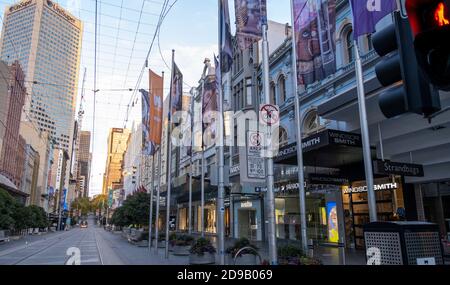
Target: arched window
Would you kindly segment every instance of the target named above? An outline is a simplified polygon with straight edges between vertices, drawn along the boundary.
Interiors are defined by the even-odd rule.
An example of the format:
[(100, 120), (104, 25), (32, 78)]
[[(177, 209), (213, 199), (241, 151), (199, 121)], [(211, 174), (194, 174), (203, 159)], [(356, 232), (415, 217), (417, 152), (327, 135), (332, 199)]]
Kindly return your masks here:
[(278, 79), (279, 96), (279, 100), (278, 104), (281, 105), (285, 102), (286, 98), (286, 81), (284, 76), (280, 76), (279, 81)]
[(322, 129), (322, 125), (320, 123), (320, 118), (318, 115), (317, 110), (313, 110), (309, 111), (306, 115), (303, 121), (303, 133), (306, 137), (307, 136), (314, 134), (318, 132)]
[(353, 62), (355, 58), (354, 53), (354, 40), (353, 29), (351, 28), (350, 27), (346, 33), (346, 53), (348, 61), (346, 62), (350, 63)]
[(281, 148), (287, 145), (288, 143), (288, 135), (286, 130), (282, 127), (280, 127), (279, 130), (279, 148)]
[(270, 84), (270, 98), (271, 102), (269, 103), (273, 104), (277, 104), (276, 95), (276, 89), (275, 84), (276, 83), (272, 82)]

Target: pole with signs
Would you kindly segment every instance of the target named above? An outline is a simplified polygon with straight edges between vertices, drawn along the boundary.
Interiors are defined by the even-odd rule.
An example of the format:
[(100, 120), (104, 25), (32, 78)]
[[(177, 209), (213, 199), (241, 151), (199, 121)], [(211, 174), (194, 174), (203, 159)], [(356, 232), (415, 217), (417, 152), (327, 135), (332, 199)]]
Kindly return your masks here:
[[(297, 151), (298, 174), (299, 188), (299, 205), (300, 213), (301, 233), (301, 237), (302, 247), (305, 252), (309, 252), (308, 247), (307, 232), (306, 209), (306, 199), (305, 186), (304, 165), (303, 155), (302, 140), (302, 127), (300, 105), (300, 100), (298, 95), (297, 72), (296, 47), (296, 42), (295, 31), (293, 31), (292, 42), (292, 59), (293, 81), (294, 94), (295, 98), (294, 103), (295, 115), (296, 119)], [(291, 13), (292, 27), (295, 27), (295, 17), (293, 0), (291, 0)]]
[[(270, 262), (273, 266), (278, 264), (277, 250), (275, 211), (274, 184), (274, 164), (273, 159), (271, 155), (266, 159), (267, 177), (267, 199), (268, 211), (267, 215), (268, 223), (268, 232), (269, 250)], [(262, 47), (263, 63), (263, 83), (265, 99), (266, 104), (270, 104), (270, 94), (269, 71), (269, 57), (268, 28), (267, 19), (263, 19), (262, 31), (263, 37)], [(267, 136), (271, 139), (271, 128), (267, 127), (268, 132)]]

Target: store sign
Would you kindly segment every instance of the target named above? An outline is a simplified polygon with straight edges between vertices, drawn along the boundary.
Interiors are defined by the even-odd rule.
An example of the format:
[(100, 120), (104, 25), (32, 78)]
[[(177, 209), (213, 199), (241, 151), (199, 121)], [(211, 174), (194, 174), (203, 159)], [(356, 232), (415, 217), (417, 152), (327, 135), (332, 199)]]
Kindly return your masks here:
[(349, 184), (349, 180), (345, 178), (335, 176), (318, 174), (310, 174), (309, 177), (309, 182), (310, 184), (323, 185), (337, 185), (335, 186), (347, 185)]
[[(302, 142), (302, 147), (304, 154), (311, 151), (330, 145), (338, 145), (352, 147), (362, 147), (362, 142), (361, 135), (345, 132), (334, 130), (326, 130), (319, 133), (306, 138)], [(280, 161), (293, 157), (297, 155), (297, 143), (293, 143), (281, 149), (278, 153), (275, 160)]]
[(63, 17), (67, 20), (72, 23), (75, 23), (76, 21), (73, 17), (69, 15), (66, 11), (57, 4), (52, 2), (53, 1), (48, 0), (47, 3), (48, 7), (52, 8), (52, 9)]
[[(374, 190), (377, 191), (384, 191), (397, 190), (398, 188), (398, 184), (396, 183), (387, 183), (383, 184), (378, 184), (374, 186)], [(356, 187), (344, 188), (343, 193), (346, 194), (350, 194), (363, 193), (368, 192), (368, 187), (366, 186), (358, 186), (360, 187)]]
[(253, 207), (253, 203), (250, 201), (244, 201), (246, 202), (241, 202), (241, 208), (251, 208)]
[(21, 9), (26, 7), (30, 5), (32, 2), (32, 0), (27, 0), (29, 1), (25, 1), (18, 4), (10, 7), (9, 10), (10, 12), (14, 12)]
[(374, 166), (374, 173), (380, 175), (396, 175), (414, 177), (424, 177), (424, 169), (422, 165), (403, 163), (396, 163), (396, 162), (376, 160), (373, 164)]
[(236, 175), (240, 173), (240, 166), (238, 165), (234, 165), (236, 166), (231, 167), (229, 172), (230, 174), (230, 176), (232, 176)]

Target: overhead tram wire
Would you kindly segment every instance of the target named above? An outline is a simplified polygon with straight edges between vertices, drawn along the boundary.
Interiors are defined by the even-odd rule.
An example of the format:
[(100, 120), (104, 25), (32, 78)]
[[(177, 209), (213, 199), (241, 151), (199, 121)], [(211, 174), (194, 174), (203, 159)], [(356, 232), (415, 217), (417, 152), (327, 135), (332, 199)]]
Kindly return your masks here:
[[(138, 93), (137, 91), (138, 91), (144, 73), (147, 67), (148, 63), (148, 58), (149, 58), (158, 33), (161, 26), (165, 18), (170, 10), (176, 2), (176, 1), (169, 6), (169, 0), (165, 0), (161, 11), (160, 16), (156, 30), (147, 54), (146, 60), (143, 65), (140, 75), (136, 83), (135, 90), (132, 96), (131, 96), (129, 104), (128, 104), (126, 116), (124, 122), (124, 127), (125, 129), (129, 118), (131, 103), (133, 102), (134, 98)], [(114, 153), (117, 154), (118, 148), (118, 144)]]
[(117, 55), (117, 51), (119, 39), (120, 29), (122, 21), (123, 10), (123, 6), (124, 0), (121, 1), (120, 9), (119, 22), (116, 37), (115, 45), (114, 49), (113, 62), (112, 74), (111, 78), (111, 82), (110, 86), (112, 86), (112, 82), (114, 79), (116, 64)]

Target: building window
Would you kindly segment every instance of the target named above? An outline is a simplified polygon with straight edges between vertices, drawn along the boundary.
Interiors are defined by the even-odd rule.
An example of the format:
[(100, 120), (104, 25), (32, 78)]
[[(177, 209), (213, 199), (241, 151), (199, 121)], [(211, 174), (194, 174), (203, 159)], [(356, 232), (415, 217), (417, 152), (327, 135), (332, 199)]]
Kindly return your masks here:
[(367, 43), (368, 51), (371, 51), (373, 48), (372, 34), (368, 34), (367, 37)]
[(274, 82), (271, 82), (270, 85), (270, 98), (271, 104), (275, 104), (277, 103), (276, 96), (276, 87)]
[(323, 126), (321, 125), (320, 118), (318, 115), (317, 110), (313, 110), (309, 111), (306, 115), (303, 121), (303, 132), (304, 136), (308, 136), (317, 133), (323, 129)]
[(252, 99), (252, 78), (247, 78), (245, 79), (246, 85), (246, 102), (247, 106), (249, 106), (253, 104)]
[(280, 127), (279, 130), (279, 148), (281, 148), (287, 145), (288, 143), (288, 134), (286, 130), (282, 127)]
[(347, 31), (346, 36), (346, 47), (347, 59), (348, 59), (347, 63), (349, 63), (353, 62), (355, 57), (354, 54), (354, 42), (353, 29), (351, 28)]
[(279, 81), (278, 79), (279, 96), (279, 100), (278, 104), (281, 105), (285, 102), (286, 98), (286, 81), (284, 76), (280, 76)]

